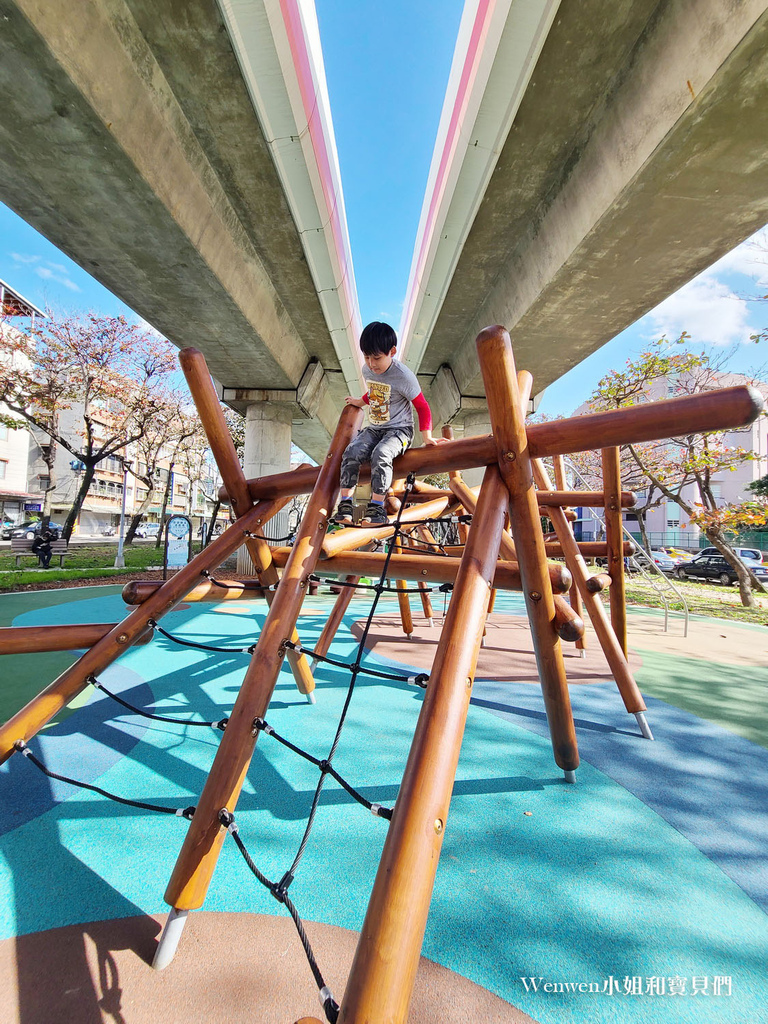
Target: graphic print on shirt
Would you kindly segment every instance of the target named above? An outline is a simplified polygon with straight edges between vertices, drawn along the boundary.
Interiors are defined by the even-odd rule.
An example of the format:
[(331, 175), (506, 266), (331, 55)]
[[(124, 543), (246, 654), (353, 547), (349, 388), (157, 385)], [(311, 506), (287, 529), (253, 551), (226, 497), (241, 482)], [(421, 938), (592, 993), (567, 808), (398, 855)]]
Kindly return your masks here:
[(369, 420), (372, 425), (381, 425), (390, 422), (390, 403), (391, 385), (387, 383), (368, 380), (369, 408)]

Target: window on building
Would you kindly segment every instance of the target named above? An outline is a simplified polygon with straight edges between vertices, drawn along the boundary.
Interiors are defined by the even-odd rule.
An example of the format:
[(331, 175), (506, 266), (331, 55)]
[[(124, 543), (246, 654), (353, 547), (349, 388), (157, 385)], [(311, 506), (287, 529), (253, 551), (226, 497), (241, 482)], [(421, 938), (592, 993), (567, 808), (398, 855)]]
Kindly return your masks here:
[(667, 501), (666, 506), (666, 520), (668, 529), (679, 528), (681, 519), (681, 511), (679, 505), (676, 503)]
[(9, 435), (9, 430), (8, 426), (4, 424), (0, 424), (0, 440), (7, 440)]
[(8, 462), (7, 460), (0, 460), (0, 479), (5, 479), (6, 477)]

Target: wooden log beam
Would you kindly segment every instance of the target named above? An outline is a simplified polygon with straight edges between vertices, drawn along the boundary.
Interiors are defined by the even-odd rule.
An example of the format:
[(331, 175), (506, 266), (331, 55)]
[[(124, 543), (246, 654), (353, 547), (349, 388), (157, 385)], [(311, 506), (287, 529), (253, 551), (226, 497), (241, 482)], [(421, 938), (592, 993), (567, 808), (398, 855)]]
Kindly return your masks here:
[[(222, 579), (215, 583), (209, 580), (198, 583), (184, 598), (184, 602), (216, 602), (262, 598), (264, 594), (258, 583), (231, 579)], [(130, 606), (140, 605), (155, 593), (162, 585), (161, 581), (149, 580), (145, 581), (131, 581), (123, 587), (122, 596), (123, 602)]]
[[(325, 656), (328, 651), (342, 621), (345, 613), (355, 594), (355, 589), (350, 586), (344, 586), (339, 594), (318, 640), (313, 647), (316, 655)], [(350, 575), (345, 576), (345, 583), (359, 583), (360, 575)]]
[(241, 521), (231, 526), (172, 577), (161, 585), (150, 599), (134, 610), (46, 688), (0, 728), (0, 764), (9, 757), (16, 741), (30, 739), (86, 686), (91, 675), (97, 675), (118, 658), (148, 629), (148, 619), (158, 619), (171, 610), (197, 585), (202, 571), (217, 567), (245, 542), (244, 532), (259, 527), (276, 512), (276, 502), (255, 505)]
[[(646, 710), (645, 702), (632, 674), (623, 651), (612, 628), (600, 597), (588, 588), (589, 574), (570, 527), (561, 510), (553, 508), (551, 521), (560, 538), (565, 554), (566, 563), (573, 574), (574, 583), (579, 589), (583, 603), (590, 617), (598, 639), (613, 675), (627, 711), (636, 715)], [(540, 460), (534, 460), (533, 467), (537, 484), (542, 487), (550, 487), (548, 474)]]
[(165, 899), (176, 911), (194, 909), (202, 905), (214, 870), (225, 832), (218, 819), (219, 811), (225, 807), (234, 811), (256, 741), (253, 720), (266, 714), (284, 656), (284, 641), (292, 636), (298, 614), (306, 592), (309, 576), (313, 573), (339, 489), (339, 475), (342, 455), (352, 437), (358, 432), (363, 411), (348, 405), (343, 410), (328, 453), (322, 465), (279, 585), (263, 626), (248, 668), (167, 889)]
[[(535, 458), (595, 449), (596, 438), (603, 446), (616, 446), (677, 436), (702, 431), (734, 429), (751, 424), (764, 409), (764, 400), (756, 389), (744, 385), (700, 394), (532, 425), (527, 428), (528, 453)], [(421, 475), (480, 467), (496, 462), (496, 447), (492, 434), (456, 440), (450, 445), (414, 447), (393, 462), (395, 477), (405, 477), (411, 472)], [(318, 470), (312, 467), (247, 481), (252, 500), (307, 493), (312, 489)], [(370, 480), (370, 466), (361, 467), (360, 481)], [(227, 501), (226, 488), (221, 488), (221, 501)]]
[[(606, 542), (576, 542), (581, 555), (585, 558), (605, 557), (608, 553), (608, 548)], [(558, 542), (545, 541), (545, 552), (548, 558), (564, 558), (564, 547)], [(505, 557), (510, 557), (512, 561), (517, 559), (514, 549), (514, 543), (510, 537), (507, 541), (502, 542), (505, 547)], [(447, 555), (460, 555), (463, 549), (462, 545), (447, 545), (442, 548)], [(636, 550), (636, 546), (631, 541), (625, 541), (622, 548), (623, 554), (630, 557)], [(567, 522), (566, 510), (560, 510)], [(513, 545), (511, 553), (507, 554), (509, 544)]]
[(353, 963), (339, 1013), (339, 1024), (361, 1024), (374, 1021), (402, 1024), (407, 1018), (456, 770), (498, 552), (506, 501), (505, 489), (494, 466), (487, 469), (476, 515), (476, 529), (472, 529), (438, 647)]
[[(612, 582), (610, 574), (606, 573), (598, 573), (588, 577), (586, 581), (586, 586), (590, 593), (599, 593), (609, 588)], [(579, 588), (573, 588), (577, 590)]]
[(559, 638), (566, 642), (575, 643), (583, 637), (585, 629), (584, 621), (576, 612), (564, 596), (557, 594), (553, 595), (555, 610), (555, 622)]
[[(117, 627), (118, 623), (90, 623), (92, 624), (15, 627), (0, 628), (0, 655), (5, 654), (38, 653), (90, 648)], [(145, 644), (151, 642), (153, 635), (152, 627), (148, 627), (146, 633), (136, 639), (135, 644)]]
[(627, 652), (627, 622), (625, 569), (623, 553), (623, 527), (620, 498), (621, 486), (620, 452), (618, 447), (609, 447), (601, 450), (605, 505), (606, 542), (608, 549), (608, 572), (611, 578), (609, 601), (611, 622), (613, 630), (625, 656)]
[[(509, 493), (509, 518), (523, 584), (523, 591), (530, 624), (555, 760), (570, 780), (579, 763), (578, 750), (560, 641), (555, 626), (556, 615), (535, 492), (531, 461), (511, 342), (504, 327), (494, 326), (481, 331), (477, 339), (477, 350), (487, 398), (499, 468)], [(561, 510), (553, 509), (552, 514), (562, 514)]]
[[(566, 479), (564, 457), (561, 455), (556, 455), (552, 457), (555, 477), (555, 485), (560, 490), (566, 490)], [(584, 612), (580, 593), (577, 587), (572, 587), (568, 595), (571, 606), (579, 617), (583, 620)], [(576, 642), (576, 648), (581, 651), (586, 651), (587, 647), (586, 635), (584, 634)]]
[[(180, 363), (227, 493), (235, 516), (239, 518), (246, 513), (253, 503), (244, 474), (203, 354), (194, 348), (186, 348), (180, 352)], [(246, 547), (260, 583), (268, 587), (278, 582), (278, 574), (272, 562), (270, 545), (264, 539), (256, 536), (246, 538)], [(289, 651), (288, 660), (299, 691), (310, 699), (315, 685), (309, 663), (304, 655)], [(272, 592), (268, 591), (264, 593), (269, 604), (273, 598)], [(300, 643), (296, 632), (291, 638), (293, 642)]]
[[(327, 535), (323, 543), (321, 557), (329, 558), (343, 551), (355, 550), (368, 544), (372, 541), (385, 539), (393, 535), (395, 531), (394, 527), (351, 527), (339, 530)], [(439, 516), (448, 506), (450, 498), (443, 497), (406, 509), (401, 515), (401, 523), (417, 522), (421, 520)]]
[[(418, 558), (406, 553), (391, 556), (389, 567), (391, 577), (437, 584), (454, 583), (460, 563), (460, 558), (419, 554)], [(380, 575), (386, 558), (385, 553), (348, 551), (322, 562), (318, 567), (318, 573), (351, 574), (375, 577)], [(501, 560), (497, 565), (494, 576), (494, 587), (501, 590), (521, 591), (522, 585), (518, 564)], [(566, 593), (571, 585), (571, 575), (564, 564), (550, 563), (548, 569), (553, 592)], [(280, 565), (290, 557), (291, 548), (275, 548), (273, 552), (276, 563)]]
[[(536, 496), (537, 504), (541, 507), (545, 508), (549, 506), (564, 507), (593, 507), (602, 508), (605, 504), (605, 494), (601, 491), (575, 491), (563, 490), (548, 491), (536, 490)], [(636, 494), (629, 491), (622, 491), (619, 496), (618, 503), (621, 508), (633, 508), (636, 503)]]

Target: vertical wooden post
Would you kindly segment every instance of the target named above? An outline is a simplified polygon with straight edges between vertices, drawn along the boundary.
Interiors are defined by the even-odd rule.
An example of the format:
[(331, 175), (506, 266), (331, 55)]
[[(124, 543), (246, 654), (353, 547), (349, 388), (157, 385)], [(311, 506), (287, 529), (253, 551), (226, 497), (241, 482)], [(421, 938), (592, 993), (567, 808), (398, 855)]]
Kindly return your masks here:
[[(632, 674), (623, 651), (613, 631), (599, 595), (588, 590), (586, 584), (589, 573), (562, 508), (551, 508), (552, 522), (559, 539), (567, 567), (570, 571), (590, 617), (598, 639), (613, 674), (627, 711), (634, 714), (644, 737), (654, 739), (645, 717), (646, 705)], [(543, 489), (551, 489), (551, 483), (541, 460), (535, 459), (533, 464), (537, 485)]]
[(278, 677), (284, 652), (284, 641), (291, 637), (306, 590), (308, 578), (316, 566), (328, 521), (338, 493), (341, 458), (347, 445), (359, 428), (363, 412), (352, 406), (345, 406), (327, 456), (322, 465), (295, 541), (222, 739), (164, 897), (175, 910), (192, 910), (202, 905), (213, 873), (225, 832), (218, 819), (219, 811), (225, 807), (234, 811), (256, 741), (253, 719), (265, 715)]
[[(426, 583), (422, 581), (417, 581), (417, 585), (424, 615), (430, 628), (434, 626), (433, 611), (429, 593), (429, 589)], [(403, 544), (412, 549), (417, 547), (412, 538), (412, 531), (408, 535), (403, 537)], [(417, 532), (421, 528), (417, 526), (416, 528)]]
[(622, 526), (620, 450), (617, 446), (601, 449), (607, 548), (608, 552), (608, 572), (612, 580), (609, 594), (611, 623), (615, 634), (625, 656), (627, 651), (626, 583), (623, 550), (623, 531)]
[(476, 339), (500, 470), (510, 495), (509, 514), (520, 571), (556, 763), (562, 768), (568, 781), (573, 781), (573, 774), (579, 763), (578, 751), (561, 647), (555, 624), (556, 614), (545, 551), (511, 343), (508, 333), (503, 327), (495, 326), (484, 329)]
[[(408, 583), (402, 579), (398, 579), (396, 582), (397, 595), (403, 631), (409, 640), (412, 638), (413, 630), (413, 620), (407, 591)], [(398, 554), (402, 552), (402, 543), (399, 537), (395, 541), (395, 553)]]
[(434, 627), (434, 614), (427, 584), (422, 581), (418, 581), (417, 584), (419, 591), (419, 595), (422, 605), (424, 615), (430, 627)]
[(400, 789), (339, 1015), (339, 1024), (368, 1024), (373, 1021), (401, 1024), (406, 1020), (441, 847), (494, 571), (507, 498), (506, 490), (495, 467), (487, 467), (478, 503), (476, 522), (463, 555)]
[[(556, 487), (560, 490), (567, 490), (567, 488), (564, 459), (562, 455), (556, 455), (552, 457), (553, 463)], [(573, 585), (568, 594), (569, 600), (574, 611), (582, 620), (584, 616), (584, 609), (580, 591), (577, 585)], [(585, 657), (587, 646), (586, 636), (582, 636), (576, 643), (576, 648), (582, 652), (581, 657)]]
[[(203, 354), (194, 348), (186, 348), (180, 352), (180, 362), (199, 416), (236, 517), (241, 517), (252, 505), (247, 483)], [(270, 547), (266, 540), (256, 537), (248, 537), (246, 547), (253, 563), (260, 583), (265, 586), (271, 586), (278, 582), (279, 576), (273, 562)], [(314, 703), (314, 679), (307, 659), (304, 655), (289, 650), (287, 656), (299, 691)], [(299, 642), (298, 634), (294, 631), (290, 638), (295, 643)], [(265, 595), (269, 604), (273, 599), (273, 592), (269, 591)]]
[[(328, 651), (342, 621), (345, 613), (355, 593), (355, 588), (351, 586), (344, 586), (339, 594), (329, 617), (314, 648), (316, 655), (325, 656)], [(361, 577), (357, 575), (349, 575), (344, 578), (346, 583), (358, 583)], [(317, 662), (312, 663), (313, 670)]]

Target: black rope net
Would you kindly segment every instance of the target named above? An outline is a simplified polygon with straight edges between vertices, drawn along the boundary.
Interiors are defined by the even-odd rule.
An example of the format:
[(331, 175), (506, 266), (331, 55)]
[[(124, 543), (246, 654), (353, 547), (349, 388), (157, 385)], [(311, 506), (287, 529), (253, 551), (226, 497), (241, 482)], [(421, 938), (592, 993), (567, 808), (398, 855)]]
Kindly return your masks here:
[[(285, 638), (282, 647), (349, 672), (351, 679), (329, 751), (325, 758), (317, 758), (281, 735), (263, 718), (255, 718), (253, 729), (265, 734), (317, 767), (319, 775), (302, 838), (290, 866), (278, 881), (271, 880), (256, 866), (242, 839), (233, 813), (225, 807), (219, 812), (219, 821), (234, 840), (252, 874), (288, 912), (293, 920), (319, 990), (321, 1005), (330, 1024), (336, 1024), (339, 1008), (321, 973), (298, 911), (288, 894), (309, 842), (325, 781), (330, 776), (356, 801), (377, 817), (391, 820), (392, 810), (367, 799), (336, 771), (332, 763), (340, 742), (358, 677), (362, 675), (401, 682), (425, 689), (430, 676), (424, 672), (410, 676), (371, 669), (363, 665), (367, 640), (381, 595), (387, 592), (409, 593), (442, 592), (447, 596), (454, 586), (447, 584), (426, 588), (399, 590), (386, 584), (389, 565), (399, 539), (420, 522), (452, 526), (472, 520), (470, 516), (452, 516), (402, 524), (400, 520), (414, 482), (413, 474), (406, 481), (406, 491), (400, 509), (389, 525), (393, 527), (393, 535), (384, 542), (386, 555), (378, 582), (371, 585), (354, 584), (336, 579), (326, 581), (336, 586), (352, 586), (373, 591), (373, 598), (357, 648), (355, 658), (351, 663), (328, 657)], [(14, 747), (47, 776), (77, 787), (92, 791), (121, 804), (191, 819), (196, 807), (174, 808), (125, 798), (93, 785), (51, 772), (29, 749), (21, 739)], [(163, 723), (225, 730), (228, 720), (206, 721), (158, 715), (136, 707), (105, 687), (94, 675), (88, 681), (106, 695), (134, 714)], [(182, 646), (220, 653), (253, 654), (256, 642), (244, 648), (218, 647), (180, 638), (161, 628), (154, 619), (148, 623), (169, 640)], [(268, 586), (223, 584), (204, 571), (204, 576), (215, 586), (227, 589), (263, 591), (275, 589), (276, 585)], [(323, 581), (320, 577), (310, 576), (310, 580)]]

